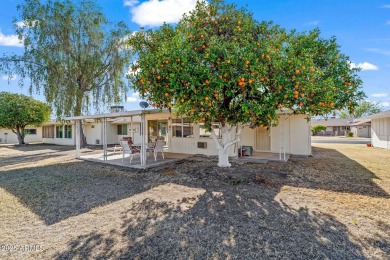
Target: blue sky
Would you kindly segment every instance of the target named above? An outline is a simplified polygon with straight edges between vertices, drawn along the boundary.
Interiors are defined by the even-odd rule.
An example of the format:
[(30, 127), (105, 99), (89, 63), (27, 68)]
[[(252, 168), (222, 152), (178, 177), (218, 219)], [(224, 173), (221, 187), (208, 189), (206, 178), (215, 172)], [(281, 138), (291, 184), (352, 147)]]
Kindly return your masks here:
[[(256, 20), (271, 20), (285, 28), (301, 31), (307, 31), (317, 27), (322, 31), (322, 36), (328, 38), (335, 35), (343, 53), (347, 54), (355, 65), (362, 68), (360, 75), (363, 81), (363, 89), (367, 96), (367, 100), (378, 102), (386, 109), (390, 109), (390, 1), (368, 0), (273, 0), (236, 1), (226, 0), (230, 3), (234, 2), (239, 6), (247, 6), (248, 10), (252, 12)], [(182, 13), (192, 9), (195, 4), (196, 0), (151, 0), (147, 1), (127, 0), (97, 0), (108, 19), (114, 22), (125, 21), (133, 31), (137, 31), (140, 26), (155, 27), (165, 21), (174, 23), (181, 17)], [(0, 54), (12, 52), (20, 53), (23, 48), (17, 47), (18, 42), (15, 38), (12, 20), (17, 15), (16, 6), (24, 1), (18, 0), (0, 0)], [(19, 88), (14, 79), (8, 84), (7, 79), (0, 75), (0, 91), (7, 91), (17, 93), (28, 94), (27, 88)], [(139, 98), (135, 93), (129, 92), (127, 101), (122, 102), (126, 109), (138, 109)], [(35, 94), (36, 99), (45, 100), (41, 95)]]

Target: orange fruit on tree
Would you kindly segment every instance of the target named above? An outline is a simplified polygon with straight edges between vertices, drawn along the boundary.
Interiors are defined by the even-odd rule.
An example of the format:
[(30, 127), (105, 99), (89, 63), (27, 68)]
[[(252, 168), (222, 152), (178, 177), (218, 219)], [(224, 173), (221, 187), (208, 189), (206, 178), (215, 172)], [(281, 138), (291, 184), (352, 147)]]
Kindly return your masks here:
[(158, 74), (157, 79), (160, 80), (161, 78), (160, 74), (159, 76)]
[(168, 97), (169, 95), (169, 93), (165, 93), (165, 96)]
[(206, 101), (209, 100), (209, 97), (206, 96), (205, 99)]
[(297, 74), (301, 73), (299, 72), (301, 71), (297, 69), (295, 72)]

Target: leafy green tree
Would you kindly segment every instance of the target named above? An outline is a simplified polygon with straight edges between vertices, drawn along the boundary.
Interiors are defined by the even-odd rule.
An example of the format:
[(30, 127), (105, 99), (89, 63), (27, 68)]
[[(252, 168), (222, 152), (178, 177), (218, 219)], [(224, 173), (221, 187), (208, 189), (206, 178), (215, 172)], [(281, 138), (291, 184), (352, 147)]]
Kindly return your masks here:
[[(26, 0), (23, 4), (18, 6), (19, 16), (16, 21), (23, 21), (23, 26), (16, 26), (16, 32), (24, 45), (24, 55), (10, 55), (0, 58), (0, 70), (9, 74), (19, 74), (19, 84), (24, 84), (26, 77), (30, 79), (30, 93), (42, 91), (48, 103), (55, 111), (57, 117), (72, 116), (77, 116), (87, 112), (92, 107), (98, 110), (103, 105), (119, 102), (129, 88), (125, 81), (125, 74), (131, 58), (129, 48), (125, 48), (125, 39), (130, 35), (130, 31), (122, 21), (114, 26), (108, 22), (106, 18), (94, 1), (78, 1), (64, 0), (52, 1)], [(85, 144), (84, 137), (81, 144)]]
[(354, 111), (351, 111), (351, 113), (348, 111), (344, 111), (346, 110), (341, 111), (340, 116), (342, 118), (358, 118), (382, 112), (383, 109), (376, 103), (375, 102), (363, 101), (364, 102), (359, 102), (357, 106), (355, 107)]
[(175, 113), (189, 117), (195, 122), (202, 123), (210, 130), (213, 122), (219, 122), (223, 137), (219, 141), (213, 131), (210, 131), (218, 150), (219, 160), (218, 165), (222, 167), (230, 166), (228, 159), (229, 148), (239, 141), (242, 127), (247, 124), (251, 127), (262, 127), (267, 128), (278, 124), (277, 109), (291, 109), (294, 114), (324, 115), (335, 109), (347, 108), (352, 111), (360, 98), (364, 95), (359, 89), (361, 82), (354, 69), (350, 69), (350, 59), (341, 53), (335, 39), (324, 39), (320, 37), (320, 32), (316, 30), (306, 33), (289, 32), (270, 22), (257, 22), (247, 10), (215, 0), (208, 3), (198, 2), (194, 11), (184, 16), (176, 27), (165, 24), (156, 30), (139, 31), (128, 42), (139, 57), (132, 67), (137, 72), (129, 76), (136, 90), (156, 108), (174, 109)]
[(328, 128), (324, 125), (320, 124), (314, 126), (313, 127), (312, 125), (311, 130), (315, 136), (318, 132), (323, 131), (324, 131)]
[(0, 127), (5, 128), (11, 129), (13, 133), (17, 134), (19, 144), (25, 144), (24, 140), (25, 136), (25, 127), (28, 125), (33, 125), (38, 126), (49, 120), (51, 112), (50, 108), (44, 103), (27, 96), (19, 94), (14, 94), (7, 92), (0, 92)]

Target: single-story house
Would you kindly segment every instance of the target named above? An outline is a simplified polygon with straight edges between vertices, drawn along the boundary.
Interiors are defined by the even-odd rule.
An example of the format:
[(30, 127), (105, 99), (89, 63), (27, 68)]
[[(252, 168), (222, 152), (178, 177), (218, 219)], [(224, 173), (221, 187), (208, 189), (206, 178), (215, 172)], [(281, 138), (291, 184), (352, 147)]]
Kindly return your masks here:
[[(118, 143), (121, 138), (125, 136), (132, 136), (135, 143), (144, 141), (145, 143), (153, 141), (158, 137), (165, 139), (167, 152), (187, 154), (217, 155), (216, 145), (209, 132), (205, 129), (203, 124), (196, 124), (184, 117), (177, 117), (167, 111), (153, 110), (144, 110), (126, 111), (95, 115), (78, 116), (65, 118), (73, 123), (68, 126), (65, 125), (61, 126), (57, 125), (50, 130), (51, 136), (57, 137), (58, 127), (64, 127), (62, 131), (62, 139), (66, 138), (65, 135), (66, 129), (70, 129), (74, 132), (75, 126), (74, 122), (83, 122), (85, 136), (87, 137), (88, 143), (95, 144), (96, 138), (104, 146), (109, 144)], [(246, 126), (243, 128), (240, 143), (232, 146), (229, 152), (229, 156), (237, 156), (239, 147), (244, 146), (251, 146), (254, 151), (305, 156), (311, 155), (310, 124), (306, 119), (307, 115), (292, 115), (291, 111), (288, 110), (278, 111), (280, 117), (278, 126), (267, 129), (260, 127), (253, 129)], [(70, 142), (55, 142), (59, 144), (75, 144), (74, 134)], [(214, 130), (217, 136), (221, 136), (220, 129), (216, 123)], [(45, 137), (44, 142), (54, 142)], [(143, 135), (143, 122), (146, 130)]]
[[(37, 142), (41, 142), (42, 140), (42, 127), (31, 126), (27, 126), (25, 129), (26, 133), (24, 141), (27, 143)], [(12, 144), (19, 143), (17, 136), (15, 133), (13, 133), (11, 129), (0, 128), (0, 144)]]
[(366, 119), (371, 119), (371, 143), (374, 147), (378, 147), (388, 149), (390, 149), (390, 110), (368, 116)]
[(353, 122), (350, 127), (351, 131), (352, 132), (354, 137), (361, 137), (370, 138), (371, 136), (371, 119), (360, 118), (358, 119), (354, 119)]
[(311, 126), (320, 125), (318, 124), (324, 125), (328, 128), (324, 131), (321, 131), (316, 134), (319, 135), (340, 136), (345, 136), (351, 129), (351, 124), (353, 123), (353, 119), (349, 118), (334, 118), (332, 117), (328, 119), (312, 119), (311, 122)]

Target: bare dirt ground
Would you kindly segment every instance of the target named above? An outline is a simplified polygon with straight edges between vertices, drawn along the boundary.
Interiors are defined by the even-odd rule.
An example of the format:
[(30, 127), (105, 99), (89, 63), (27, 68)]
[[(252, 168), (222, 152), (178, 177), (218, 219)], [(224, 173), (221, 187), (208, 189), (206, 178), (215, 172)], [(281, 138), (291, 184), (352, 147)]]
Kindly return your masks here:
[(358, 145), (338, 144), (315, 144), (312, 158), (291, 158), (287, 163), (247, 164), (233, 163), (230, 169), (218, 169), (215, 160), (195, 157), (163, 168), (143, 172), (74, 159), (74, 151), (69, 148), (49, 145), (0, 146), (0, 259), (207, 259), (390, 259), (390, 151)]

